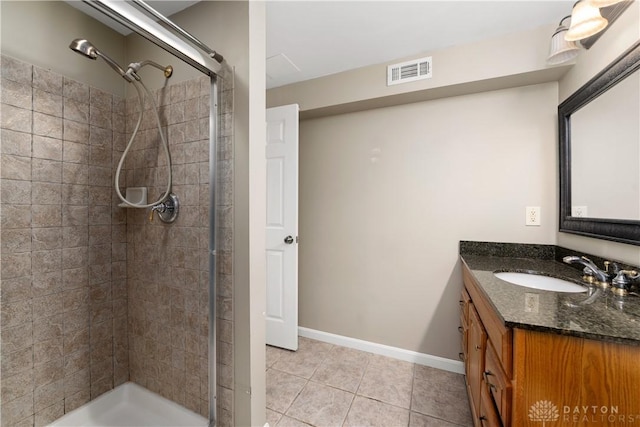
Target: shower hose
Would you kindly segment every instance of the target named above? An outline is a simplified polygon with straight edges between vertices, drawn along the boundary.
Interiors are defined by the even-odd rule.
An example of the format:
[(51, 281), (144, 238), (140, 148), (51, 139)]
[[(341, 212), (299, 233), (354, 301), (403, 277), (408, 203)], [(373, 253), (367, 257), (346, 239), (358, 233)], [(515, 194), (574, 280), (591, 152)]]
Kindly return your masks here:
[[(137, 122), (130, 139), (121, 157), (116, 170), (115, 179), (115, 188), (118, 196), (123, 203), (130, 207), (137, 208), (149, 208), (157, 205), (163, 202), (169, 195), (171, 191), (172, 183), (171, 161), (169, 149), (166, 137), (162, 129), (161, 123), (157, 106), (154, 97), (141, 80), (136, 81), (134, 80), (131, 82), (135, 88), (138, 96), (140, 110)], [(159, 132), (166, 157), (168, 168), (168, 178), (166, 190), (157, 201), (149, 204), (139, 204), (128, 201), (123, 196), (120, 189), (119, 184), (120, 173), (126, 157), (132, 146), (142, 121), (144, 109), (144, 94), (140, 88), (141, 85), (144, 89), (151, 102), (154, 111)]]

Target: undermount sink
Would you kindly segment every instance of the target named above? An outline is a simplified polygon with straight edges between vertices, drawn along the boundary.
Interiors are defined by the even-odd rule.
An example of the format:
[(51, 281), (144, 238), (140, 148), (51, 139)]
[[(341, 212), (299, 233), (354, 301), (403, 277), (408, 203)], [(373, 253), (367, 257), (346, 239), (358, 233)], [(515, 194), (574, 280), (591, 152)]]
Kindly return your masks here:
[(588, 288), (575, 283), (561, 279), (532, 273), (510, 272), (497, 272), (493, 275), (502, 280), (516, 285), (535, 289), (559, 292), (576, 293), (586, 292)]

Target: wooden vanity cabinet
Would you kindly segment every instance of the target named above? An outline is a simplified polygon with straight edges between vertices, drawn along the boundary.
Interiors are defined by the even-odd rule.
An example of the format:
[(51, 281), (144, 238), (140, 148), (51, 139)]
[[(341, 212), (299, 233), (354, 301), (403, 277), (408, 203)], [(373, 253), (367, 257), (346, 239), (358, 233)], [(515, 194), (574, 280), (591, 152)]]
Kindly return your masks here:
[(484, 355), (487, 339), (487, 335), (475, 308), (472, 303), (469, 307), (469, 327), (466, 358), (468, 362), (467, 382), (468, 386), (468, 392), (471, 397), (472, 407), (472, 413), (480, 415), (480, 398), (483, 379), (484, 359)]
[(461, 328), (467, 331), (467, 336), (463, 338), (463, 358), (465, 365), (467, 387), (473, 420), (476, 427), (502, 426), (511, 427), (511, 380), (510, 376), (512, 369), (512, 334), (510, 329), (504, 327), (489, 304), (482, 295), (470, 272), (465, 266), (463, 273), (465, 287), (462, 292), (461, 300), (462, 312), (466, 312), (467, 324)]
[(475, 427), (539, 427), (549, 420), (553, 426), (628, 426), (640, 424), (640, 346), (593, 340), (572, 336), (515, 328), (505, 328), (466, 265), (463, 264), (464, 289), (461, 296), (463, 345), (467, 389)]

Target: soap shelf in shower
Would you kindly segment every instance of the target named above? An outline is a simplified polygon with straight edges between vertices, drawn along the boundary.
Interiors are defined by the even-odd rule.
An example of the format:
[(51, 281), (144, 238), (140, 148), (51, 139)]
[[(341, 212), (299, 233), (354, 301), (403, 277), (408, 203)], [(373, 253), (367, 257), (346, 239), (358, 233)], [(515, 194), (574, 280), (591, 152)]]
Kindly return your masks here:
[[(147, 187), (127, 187), (126, 192), (125, 199), (129, 202), (133, 204), (142, 205), (147, 205), (147, 194), (148, 190)], [(118, 205), (119, 207), (128, 208), (133, 208), (133, 207), (123, 202)]]

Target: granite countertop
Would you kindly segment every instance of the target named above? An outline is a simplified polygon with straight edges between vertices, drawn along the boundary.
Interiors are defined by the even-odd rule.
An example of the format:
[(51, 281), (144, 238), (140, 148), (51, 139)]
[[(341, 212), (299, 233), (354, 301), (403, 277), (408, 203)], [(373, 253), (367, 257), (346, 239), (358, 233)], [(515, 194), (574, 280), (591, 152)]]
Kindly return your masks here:
[(462, 254), (461, 257), (473, 274), (485, 295), (499, 316), (507, 327), (535, 330), (592, 339), (616, 342), (640, 346), (640, 297), (633, 295), (619, 297), (606, 290), (591, 288), (587, 293), (566, 293), (538, 290), (515, 285), (496, 278), (493, 273), (497, 271), (532, 271), (573, 281), (582, 284), (580, 271), (567, 265), (552, 259), (541, 259), (518, 257)]

